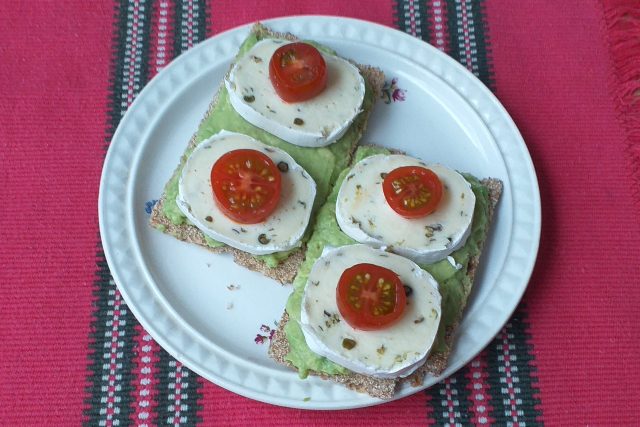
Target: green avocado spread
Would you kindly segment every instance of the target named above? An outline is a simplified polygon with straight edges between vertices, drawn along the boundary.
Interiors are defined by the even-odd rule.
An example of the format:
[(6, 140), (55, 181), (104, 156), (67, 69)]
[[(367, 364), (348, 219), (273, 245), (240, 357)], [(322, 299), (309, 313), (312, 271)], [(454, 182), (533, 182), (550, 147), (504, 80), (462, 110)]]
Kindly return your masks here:
[[(236, 132), (248, 135), (264, 143), (284, 150), (314, 178), (317, 188), (317, 193), (313, 208), (315, 212), (324, 202), (340, 172), (348, 165), (352, 149), (359, 139), (366, 122), (366, 114), (361, 114), (357, 117), (344, 135), (334, 143), (326, 147), (314, 148), (300, 147), (289, 143), (247, 122), (231, 106), (226, 88), (221, 85), (217, 101), (211, 112), (201, 123), (196, 134), (196, 143), (200, 143), (222, 130)], [(191, 146), (185, 151), (178, 167), (165, 187), (166, 201), (163, 206), (164, 215), (173, 223), (177, 225), (188, 223), (188, 220), (179, 209), (176, 202), (179, 180), (183, 166), (193, 150)], [(267, 255), (255, 256), (268, 266), (274, 268), (295, 250), (290, 250)], [(239, 48), (238, 58), (245, 54), (263, 37), (261, 33), (252, 33)], [(362, 109), (369, 112), (375, 101), (373, 91), (365, 79), (366, 87)], [(225, 245), (206, 237), (207, 244), (213, 248)], [(336, 54), (330, 49), (314, 44), (321, 50), (329, 54)]]
[[(299, 325), (304, 288), (311, 268), (326, 246), (337, 247), (357, 243), (340, 230), (335, 215), (336, 202), (339, 188), (348, 171), (346, 168), (339, 176), (333, 189), (326, 202), (319, 210), (313, 232), (307, 244), (306, 257), (293, 283), (294, 289), (287, 302), (286, 309), (291, 320), (286, 324), (284, 329), (291, 349), (286, 359), (296, 367), (301, 378), (305, 378), (309, 371), (331, 374), (347, 373), (346, 369), (311, 351), (307, 345)], [(442, 317), (432, 354), (448, 351), (445, 336), (446, 329), (457, 322), (471, 290), (472, 283), (467, 276), (467, 268), (469, 259), (479, 254), (481, 243), (486, 233), (488, 222), (489, 195), (487, 190), (474, 176), (464, 175), (476, 196), (476, 202), (471, 233), (464, 246), (450, 255), (463, 267), (457, 271), (447, 259), (428, 265), (419, 266), (431, 273), (438, 283), (442, 299)], [(389, 154), (387, 149), (376, 147), (359, 147), (355, 155), (354, 163), (375, 154)]]

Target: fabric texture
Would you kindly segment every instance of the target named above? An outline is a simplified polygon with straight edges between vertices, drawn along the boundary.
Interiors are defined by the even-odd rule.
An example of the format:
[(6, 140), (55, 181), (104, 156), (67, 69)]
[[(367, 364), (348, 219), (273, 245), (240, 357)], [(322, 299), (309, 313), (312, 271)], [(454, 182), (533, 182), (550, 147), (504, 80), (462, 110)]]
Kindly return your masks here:
[[(5, 37), (0, 50), (0, 195), (0, 371), (0, 425), (355, 425), (633, 425), (640, 416), (640, 375), (635, 367), (640, 351), (636, 322), (640, 315), (640, 120), (638, 101), (640, 86), (640, 7), (635, 0), (587, 0), (516, 2), (505, 0), (374, 0), (343, 1), (277, 0), (267, 3), (254, 0), (128, 0), (93, 2), (73, 0), (62, 2), (0, 2), (0, 30)], [(97, 196), (105, 152), (122, 116), (145, 84), (174, 58), (204, 39), (235, 26), (270, 17), (317, 13), (358, 18), (391, 26), (434, 45), (461, 63), (494, 92), (518, 124), (534, 162), (542, 196), (543, 224), (538, 260), (527, 293), (511, 319), (485, 350), (454, 375), (425, 391), (375, 407), (329, 413), (276, 407), (238, 396), (200, 377), (167, 354), (138, 323), (117, 290), (102, 251), (98, 229)], [(403, 97), (389, 81), (388, 103)]]

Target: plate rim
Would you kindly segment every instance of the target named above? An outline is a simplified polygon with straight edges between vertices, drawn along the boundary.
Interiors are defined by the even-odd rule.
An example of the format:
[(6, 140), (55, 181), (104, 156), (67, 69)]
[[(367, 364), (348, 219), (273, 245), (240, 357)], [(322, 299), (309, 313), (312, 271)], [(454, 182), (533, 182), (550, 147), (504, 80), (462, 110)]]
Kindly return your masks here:
[[(253, 22), (229, 29), (203, 41), (175, 59), (155, 76), (141, 91), (127, 110), (113, 136), (104, 163), (101, 176), (98, 208), (100, 232), (106, 260), (111, 270), (112, 276), (124, 300), (136, 318), (158, 343), (173, 356), (195, 372), (215, 383), (234, 392), (253, 399), (282, 406), (305, 409), (344, 409), (369, 406), (388, 401), (372, 398), (353, 401), (346, 405), (316, 404), (298, 399), (284, 399), (254, 392), (248, 389), (240, 389), (234, 384), (222, 378), (212, 379), (210, 375), (191, 363), (191, 358), (183, 352), (177, 350), (167, 342), (152, 321), (148, 321), (138, 309), (128, 287), (115, 266), (119, 266), (115, 249), (105, 221), (105, 200), (108, 188), (108, 175), (115, 151), (121, 139), (121, 135), (139, 106), (161, 81), (190, 58), (223, 37), (246, 32), (251, 28)], [(541, 214), (539, 188), (534, 166), (525, 143), (514, 122), (504, 107), (490, 90), (475, 76), (455, 60), (427, 43), (398, 30), (380, 24), (353, 18), (319, 15), (302, 15), (276, 18), (260, 21), (269, 26), (295, 26), (296, 22), (322, 21), (325, 25), (332, 24), (342, 27), (351, 25), (367, 27), (375, 32), (388, 32), (394, 37), (400, 37), (409, 43), (427, 50), (430, 55), (436, 55), (448, 68), (456, 71), (474, 83), (476, 89), (480, 89), (482, 97), (498, 110), (500, 116), (509, 131), (523, 150), (525, 165), (529, 174), (533, 200), (533, 238), (529, 260), (521, 277), (524, 284), (512, 295), (515, 302), (499, 325), (495, 332), (497, 334), (516, 308), (528, 285), (537, 256), (541, 226)], [(476, 352), (454, 369), (448, 369), (438, 379), (451, 375), (477, 354)], [(433, 72), (428, 67), (409, 58), (405, 58), (429, 72)], [(393, 400), (401, 398), (418, 391), (423, 388), (415, 388), (409, 393), (396, 396)], [(441, 76), (436, 76), (459, 93), (456, 87)], [(471, 106), (474, 112), (480, 116), (474, 105)], [(485, 119), (479, 116), (483, 123), (488, 126)], [(296, 32), (295, 28), (284, 31)], [(467, 96), (459, 94), (468, 102)], [(515, 213), (515, 191), (513, 201)], [(496, 140), (502, 156), (502, 149)]]

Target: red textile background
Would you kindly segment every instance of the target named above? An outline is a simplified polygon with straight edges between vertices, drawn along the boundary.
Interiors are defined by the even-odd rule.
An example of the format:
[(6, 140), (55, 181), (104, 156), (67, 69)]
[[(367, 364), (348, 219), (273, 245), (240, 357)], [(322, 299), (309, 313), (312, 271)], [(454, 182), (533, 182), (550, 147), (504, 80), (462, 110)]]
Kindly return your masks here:
[(78, 425), (81, 420), (87, 373), (87, 360), (98, 230), (97, 199), (106, 129), (106, 104), (111, 54), (113, 3), (69, 2), (0, 2), (0, 32), (3, 36), (0, 54), (0, 258), (0, 425), (36, 424), (47, 420), (54, 425)]
[[(526, 298), (540, 392), (542, 420), (549, 424), (632, 424), (640, 418), (640, 375), (636, 367), (640, 346), (636, 324), (640, 314), (640, 214), (637, 185), (630, 172), (638, 168), (629, 154), (630, 133), (639, 131), (623, 126), (616, 89), (616, 66), (610, 55), (611, 32), (606, 25), (603, 5), (595, 0), (515, 2), (507, 0), (485, 0), (496, 93), (522, 131), (537, 170), (543, 204), (543, 232), (537, 265)], [(87, 364), (98, 234), (97, 198), (107, 125), (107, 104), (114, 33), (114, 2), (61, 1), (0, 2), (0, 118), (0, 322), (0, 424), (5, 425), (77, 425), (82, 422), (86, 396)], [(393, 420), (405, 425), (425, 424), (428, 397), (424, 392), (383, 406), (333, 413), (291, 410), (254, 402), (207, 383), (203, 386), (200, 415), (204, 424), (246, 425), (249, 420), (258, 425), (287, 423), (303, 425), (380, 424)], [(355, 17), (393, 26), (393, 0), (347, 2), (298, 0), (265, 2), (244, 0), (212, 2), (211, 27), (213, 34), (256, 19), (295, 14), (328, 14)]]
[(640, 348), (637, 320), (640, 315), (640, 219), (632, 198), (631, 160), (625, 152), (625, 131), (617, 120), (614, 99), (610, 86), (614, 77), (614, 65), (610, 59), (602, 9), (600, 3), (579, 1), (555, 2), (523, 2), (515, 9), (509, 0), (487, 2), (497, 94), (520, 128), (536, 167), (542, 200), (543, 230), (537, 264), (525, 298), (528, 306), (545, 421), (549, 423), (611, 424), (614, 419), (631, 423), (639, 418), (640, 374), (634, 366), (639, 359)]

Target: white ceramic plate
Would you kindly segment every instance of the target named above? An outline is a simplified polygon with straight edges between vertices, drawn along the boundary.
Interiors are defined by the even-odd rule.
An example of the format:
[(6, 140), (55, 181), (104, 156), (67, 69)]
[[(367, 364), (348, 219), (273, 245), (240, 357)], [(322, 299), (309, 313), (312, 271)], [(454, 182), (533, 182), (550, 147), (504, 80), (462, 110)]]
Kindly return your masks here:
[[(271, 361), (267, 356), (268, 343), (256, 344), (257, 335), (266, 336), (280, 317), (290, 289), (234, 264), (230, 256), (216, 255), (163, 234), (148, 225), (147, 201), (158, 199), (179, 158), (207, 108), (239, 46), (251, 27), (246, 25), (208, 39), (175, 60), (145, 87), (123, 118), (111, 142), (102, 175), (99, 203), (100, 229), (107, 260), (122, 295), (137, 319), (164, 349), (195, 372), (217, 384), (239, 394), (272, 404), (309, 409), (340, 409), (373, 405), (383, 402), (318, 378), (298, 379), (297, 374)], [(316, 40), (359, 62), (377, 66), (404, 91), (405, 101), (377, 104), (363, 142), (391, 146), (430, 161), (439, 162), (480, 177), (496, 177), (503, 181), (504, 189), (473, 294), (460, 329), (448, 368), (440, 378), (427, 377), (423, 389), (456, 371), (483, 349), (511, 316), (526, 287), (536, 258), (540, 231), (540, 199), (534, 168), (522, 137), (503, 107), (485, 86), (458, 63), (431, 46), (399, 31), (362, 21), (332, 17), (295, 17), (266, 21), (272, 28)], [(398, 399), (420, 390), (407, 386), (398, 391)], [(230, 284), (240, 287), (230, 291)]]

